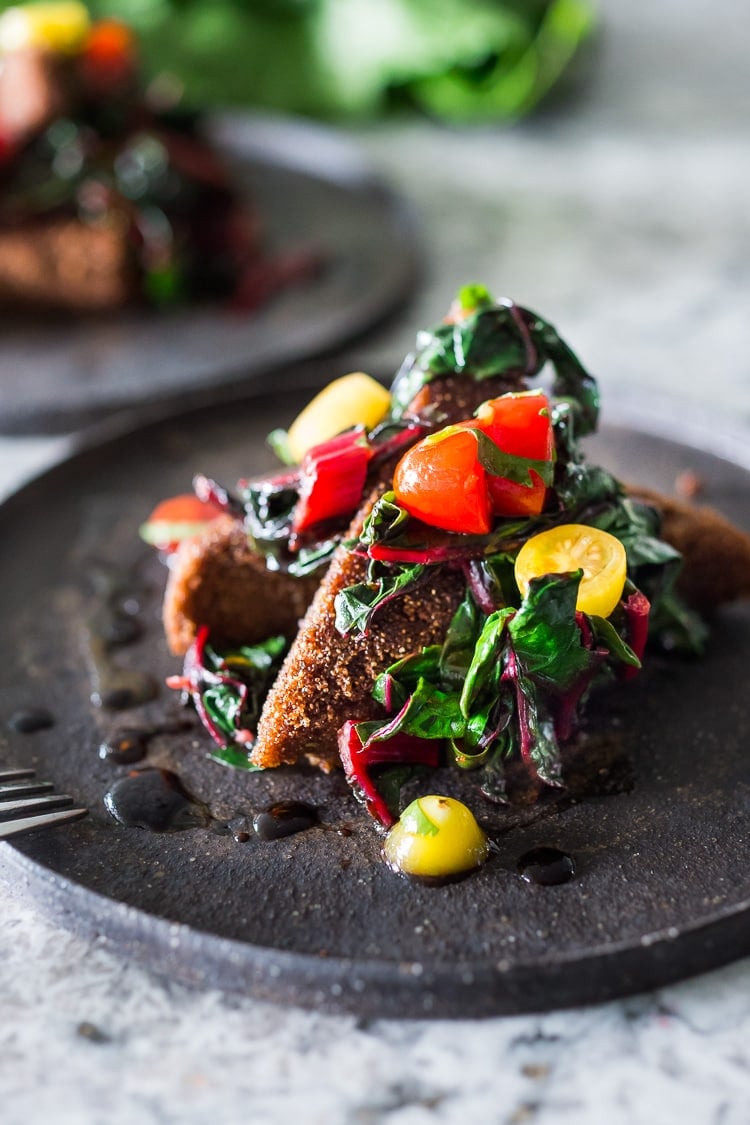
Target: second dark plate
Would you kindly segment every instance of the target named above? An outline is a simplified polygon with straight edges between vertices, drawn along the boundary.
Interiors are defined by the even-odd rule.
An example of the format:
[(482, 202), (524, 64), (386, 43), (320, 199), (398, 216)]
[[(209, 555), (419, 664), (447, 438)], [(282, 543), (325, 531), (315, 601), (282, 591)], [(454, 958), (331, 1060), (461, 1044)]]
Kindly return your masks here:
[(237, 183), (257, 204), (271, 253), (315, 245), (327, 261), (319, 277), (289, 287), (264, 306), (249, 313), (229, 312), (216, 305), (194, 306), (170, 313), (134, 311), (103, 317), (68, 318), (0, 317), (0, 433), (45, 433), (71, 431), (115, 410), (177, 400), (183, 405), (210, 393), (213, 400), (226, 388), (260, 380), (271, 370), (324, 352), (371, 327), (402, 303), (416, 280), (419, 256), (415, 220), (405, 204), (382, 182), (350, 143), (328, 128), (294, 119), (239, 115), (214, 118), (210, 130), (232, 163)]

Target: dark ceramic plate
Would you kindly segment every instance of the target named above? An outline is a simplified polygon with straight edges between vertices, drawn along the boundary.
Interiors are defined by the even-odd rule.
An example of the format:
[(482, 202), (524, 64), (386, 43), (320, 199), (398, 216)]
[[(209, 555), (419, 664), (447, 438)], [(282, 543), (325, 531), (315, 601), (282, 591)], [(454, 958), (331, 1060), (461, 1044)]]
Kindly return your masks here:
[(311, 123), (282, 118), (228, 116), (214, 120), (212, 132), (233, 165), (237, 182), (258, 205), (270, 252), (316, 247), (326, 263), (318, 276), (292, 285), (253, 313), (235, 313), (210, 304), (162, 314), (135, 311), (104, 317), (0, 318), (0, 433), (69, 431), (117, 409), (178, 399), (181, 407), (242, 383), (261, 383), (271, 369), (329, 350), (374, 325), (404, 301), (419, 271), (415, 223), (406, 206), (378, 178), (351, 144), (333, 131)]
[[(728, 961), (750, 950), (750, 771), (748, 767), (750, 618), (747, 608), (724, 612), (715, 620), (709, 655), (698, 663), (656, 657), (641, 678), (600, 700), (587, 742), (584, 768), (571, 763), (569, 794), (534, 806), (496, 810), (470, 797), (499, 848), (485, 868), (462, 882), (440, 888), (413, 885), (393, 875), (379, 858), (380, 841), (340, 778), (290, 770), (245, 776), (207, 760), (208, 741), (198, 728), (154, 736), (145, 763), (173, 770), (219, 822), (251, 814), (279, 799), (304, 799), (318, 808), (322, 825), (283, 840), (239, 842), (206, 826), (163, 833), (121, 827), (104, 811), (103, 794), (128, 768), (99, 760), (98, 743), (126, 724), (150, 727), (184, 715), (165, 688), (154, 702), (126, 712), (99, 711), (92, 705), (87, 625), (112, 589), (138, 604), (144, 635), (116, 653), (120, 664), (161, 678), (178, 667), (165, 651), (157, 618), (163, 572), (136, 542), (136, 528), (157, 498), (185, 488), (196, 467), (227, 481), (272, 464), (261, 435), (291, 416), (299, 400), (259, 398), (145, 425), (91, 445), (17, 493), (0, 508), (2, 675), (0, 765), (31, 765), (91, 809), (88, 819), (3, 847), (6, 874), (26, 885), (39, 904), (67, 925), (104, 936), (122, 952), (181, 979), (272, 999), (377, 1016), (481, 1016), (592, 1002), (652, 987)], [(670, 490), (678, 473), (689, 468), (704, 482), (704, 498), (750, 528), (750, 475), (740, 463), (639, 431), (624, 421), (609, 425), (595, 444), (595, 455), (629, 478)], [(516, 869), (518, 857), (537, 845), (559, 848), (575, 858), (578, 873), (563, 886), (524, 883)], [(9, 730), (6, 722), (17, 709), (44, 703), (56, 725), (29, 735)]]

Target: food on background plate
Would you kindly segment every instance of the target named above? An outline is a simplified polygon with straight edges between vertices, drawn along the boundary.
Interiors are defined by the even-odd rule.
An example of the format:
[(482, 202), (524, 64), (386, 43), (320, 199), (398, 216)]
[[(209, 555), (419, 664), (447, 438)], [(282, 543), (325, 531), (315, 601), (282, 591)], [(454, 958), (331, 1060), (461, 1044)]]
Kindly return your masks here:
[[(328, 409), (321, 409), (321, 442), (314, 445), (316, 406), (305, 411), (305, 444), (290, 451), (289, 431), (272, 435), (273, 447), (293, 461), (276, 474), (239, 483), (232, 493), (199, 475), (194, 486), (208, 525), (172, 550), (164, 609), (166, 632), (173, 651), (186, 653), (183, 673), (170, 681), (190, 696), (215, 742), (215, 758), (247, 770), (309, 761), (326, 770), (342, 766), (353, 791), (383, 829), (398, 820), (400, 790), (415, 771), (449, 764), (474, 774), (479, 801), (506, 802), (509, 772), (521, 770), (540, 788), (564, 785), (566, 749), (579, 732), (591, 690), (638, 673), (648, 640), (666, 650), (700, 653), (707, 630), (695, 611), (750, 594), (750, 540), (716, 513), (628, 488), (586, 458), (580, 441), (598, 425), (598, 386), (548, 321), (508, 301), (494, 301), (481, 285), (463, 288), (445, 320), (419, 337), (395, 378), (382, 417), (373, 421), (367, 383), (363, 382), (363, 415), (342, 414), (343, 432), (330, 435)], [(422, 804), (397, 835), (437, 837), (446, 805), (432, 818)], [(317, 398), (325, 404), (344, 400), (340, 381)], [(162, 530), (161, 537), (173, 548), (175, 533)], [(297, 629), (296, 615), (311, 602)]]
[(310, 116), (363, 118), (413, 106), (434, 118), (512, 120), (532, 110), (542, 98), (553, 96), (569, 68), (576, 72), (578, 56), (596, 28), (596, 5), (590, 0), (463, 0), (388, 0), (361, 0), (355, 5), (329, 0), (223, 0), (167, 0), (145, 4), (140, 0), (95, 0), (98, 11), (126, 14), (137, 24), (150, 58), (184, 76), (188, 95), (204, 103), (224, 106), (230, 101)]
[(217, 298), (239, 308), (251, 308), (288, 281), (313, 269), (312, 257), (302, 253), (274, 259), (264, 251), (258, 213), (236, 190), (223, 159), (202, 132), (199, 116), (180, 110), (175, 89), (156, 80), (145, 89), (139, 75), (138, 47), (132, 30), (118, 20), (91, 21), (86, 6), (73, 0), (8, 7), (0, 16), (0, 305), (95, 311), (118, 309), (134, 303), (159, 308), (202, 298)]

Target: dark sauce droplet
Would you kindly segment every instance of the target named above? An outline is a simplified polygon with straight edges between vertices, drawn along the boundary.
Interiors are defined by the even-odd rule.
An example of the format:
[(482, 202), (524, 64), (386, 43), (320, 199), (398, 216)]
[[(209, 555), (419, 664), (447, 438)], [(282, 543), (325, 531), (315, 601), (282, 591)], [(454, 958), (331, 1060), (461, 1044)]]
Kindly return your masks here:
[(545, 886), (561, 885), (567, 882), (574, 876), (576, 869), (575, 862), (572, 856), (556, 848), (541, 846), (532, 849), (522, 855), (517, 862), (517, 869), (522, 878), (527, 882)]
[(105, 618), (103, 616), (100, 624), (99, 637), (110, 646), (122, 646), (132, 643), (142, 635), (143, 631), (142, 625), (132, 617), (117, 612), (113, 612)]
[(141, 760), (146, 756), (148, 743), (148, 736), (147, 732), (134, 728), (126, 728), (108, 738), (99, 745), (99, 758), (115, 765), (125, 765), (132, 764)]
[(258, 837), (265, 841), (276, 840), (308, 829), (318, 824), (319, 820), (317, 810), (312, 806), (302, 802), (290, 801), (283, 801), (275, 804), (266, 810), (256, 814), (253, 819), (253, 827)]
[(143, 625), (134, 617), (140, 607), (131, 575), (102, 563), (95, 563), (90, 574), (99, 594), (99, 600), (87, 624), (89, 659), (92, 679), (91, 698), (95, 706), (110, 710), (124, 710), (146, 702), (156, 697), (159, 687), (153, 678), (136, 669), (129, 669), (119, 664), (113, 655), (113, 651), (133, 643), (143, 634)]
[(210, 817), (206, 809), (191, 798), (176, 775), (170, 771), (162, 769), (148, 769), (133, 773), (116, 781), (104, 796), (104, 805), (112, 817), (126, 827), (136, 827), (156, 832), (161, 832), (182, 830), (209, 823)]
[(17, 732), (27, 734), (52, 727), (55, 722), (54, 716), (47, 710), (43, 708), (27, 708), (18, 710), (11, 715), (7, 722), (8, 728)]
[(181, 733), (193, 729), (194, 723), (181, 719), (174, 719), (147, 726), (125, 726), (109, 734), (99, 746), (98, 752), (99, 758), (113, 765), (127, 765), (136, 763), (146, 757), (150, 741), (159, 734)]
[(228, 822), (228, 828), (235, 842), (239, 844), (247, 843), (252, 837), (252, 824), (250, 819), (245, 816), (238, 816)]
[(111, 710), (122, 710), (134, 707), (155, 698), (158, 692), (158, 686), (153, 678), (137, 669), (129, 669), (121, 666), (112, 659), (107, 642), (90, 630), (89, 637), (90, 660), (92, 675), (91, 699), (96, 706)]

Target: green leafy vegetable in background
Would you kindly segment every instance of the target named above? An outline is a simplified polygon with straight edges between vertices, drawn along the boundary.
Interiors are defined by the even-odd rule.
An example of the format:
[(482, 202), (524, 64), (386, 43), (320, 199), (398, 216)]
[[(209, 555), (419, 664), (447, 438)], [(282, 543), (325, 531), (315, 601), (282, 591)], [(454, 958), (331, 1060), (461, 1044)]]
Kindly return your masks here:
[(183, 79), (188, 101), (197, 104), (245, 104), (325, 117), (369, 118), (405, 103), (445, 120), (512, 119), (529, 112), (553, 87), (593, 28), (593, 0), (90, 0), (93, 15), (117, 16), (131, 23), (140, 35), (148, 71), (169, 70)]

